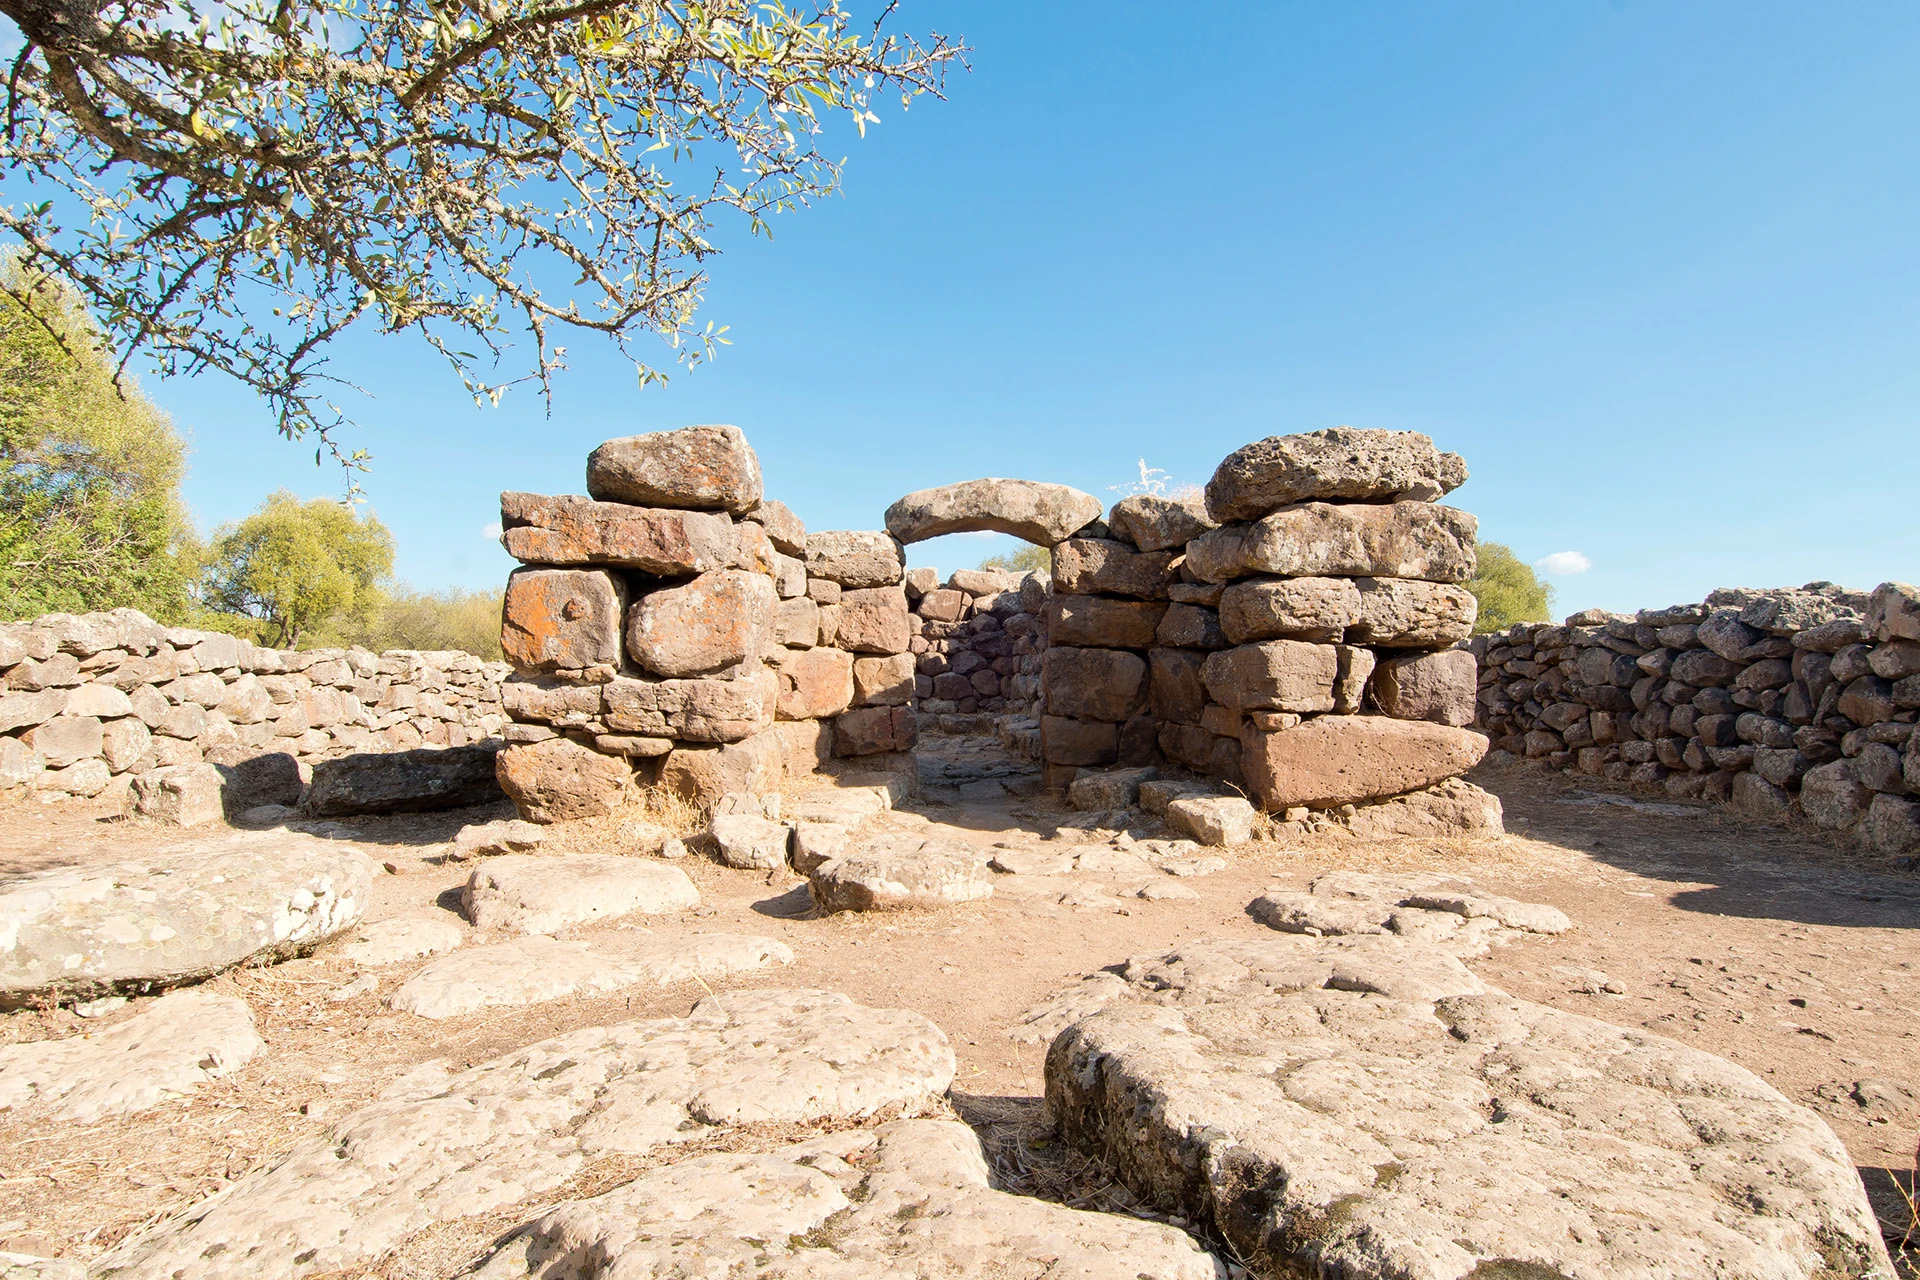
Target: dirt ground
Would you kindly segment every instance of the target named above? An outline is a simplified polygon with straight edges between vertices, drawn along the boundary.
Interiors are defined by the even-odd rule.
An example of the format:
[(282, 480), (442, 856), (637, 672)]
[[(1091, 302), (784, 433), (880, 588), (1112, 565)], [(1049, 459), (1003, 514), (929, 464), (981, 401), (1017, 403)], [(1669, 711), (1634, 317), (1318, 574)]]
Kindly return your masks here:
[[(1908, 1222), (1894, 1185), (1914, 1164), (1920, 1112), (1920, 877), (1802, 834), (1744, 822), (1722, 811), (1609, 794), (1592, 783), (1515, 766), (1474, 776), (1506, 804), (1507, 836), (1466, 841), (1407, 840), (1362, 843), (1340, 835), (1233, 850), (1225, 871), (1180, 881), (1192, 899), (1115, 898), (1078, 879), (1073, 894), (1020, 892), (1003, 876), (994, 899), (939, 913), (814, 918), (797, 876), (731, 870), (696, 857), (683, 861), (705, 902), (686, 917), (645, 923), (655, 936), (717, 931), (775, 936), (796, 952), (793, 965), (711, 983), (711, 990), (798, 984), (840, 990), (865, 1003), (914, 1008), (945, 1029), (959, 1058), (953, 1105), (983, 1132), (1008, 1183), (1097, 1207), (1128, 1208), (1124, 1195), (1064, 1166), (1038, 1129), (1044, 1048), (1007, 1037), (1021, 1012), (1085, 973), (1198, 936), (1266, 934), (1245, 908), (1268, 885), (1300, 887), (1325, 869), (1449, 870), (1503, 894), (1560, 906), (1576, 924), (1567, 936), (1517, 942), (1472, 965), (1485, 979), (1523, 997), (1670, 1036), (1737, 1061), (1825, 1117), (1850, 1150), (1884, 1222)], [(627, 1018), (683, 1014), (708, 991), (696, 982), (431, 1021), (391, 1011), (382, 1000), (424, 960), (373, 970), (380, 989), (340, 1001), (328, 996), (363, 973), (334, 943), (303, 960), (225, 975), (210, 985), (248, 1000), (270, 1048), (232, 1077), (141, 1115), (58, 1129), (0, 1114), (0, 1248), (91, 1259), (139, 1226), (178, 1211), (331, 1124), (413, 1066), (434, 1058), (465, 1066), (558, 1032)], [(444, 857), (458, 827), (505, 811), (472, 811), (352, 822), (354, 837), (390, 868), (379, 878), (369, 919), (458, 908), (457, 891), (473, 867)], [(161, 849), (183, 835), (31, 804), (0, 812), (0, 874)], [(966, 799), (997, 787), (946, 785), (878, 822), (988, 845), (1036, 846), (1072, 815), (1038, 798)], [(391, 1280), (447, 1276), (535, 1205), (425, 1234), (363, 1273)], [(86, 1033), (137, 1012), (138, 1000), (107, 1018), (83, 1021), (65, 1010), (0, 1014), (0, 1043)], [(609, 950), (642, 932), (632, 921), (569, 930)], [(586, 1194), (632, 1174), (632, 1164), (589, 1168), (565, 1195)], [(965, 782), (964, 769), (946, 768), (942, 783)]]

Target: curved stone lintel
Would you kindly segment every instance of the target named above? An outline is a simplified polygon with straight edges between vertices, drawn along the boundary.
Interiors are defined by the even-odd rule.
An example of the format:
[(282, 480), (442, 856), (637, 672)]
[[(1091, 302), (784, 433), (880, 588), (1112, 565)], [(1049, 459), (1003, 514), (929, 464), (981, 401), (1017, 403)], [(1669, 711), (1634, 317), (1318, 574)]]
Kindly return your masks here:
[(1039, 545), (1052, 546), (1103, 515), (1105, 505), (1092, 495), (1058, 484), (996, 478), (985, 478), (913, 492), (895, 502), (886, 512), (886, 529), (903, 544), (952, 533), (987, 531), (1005, 533)]

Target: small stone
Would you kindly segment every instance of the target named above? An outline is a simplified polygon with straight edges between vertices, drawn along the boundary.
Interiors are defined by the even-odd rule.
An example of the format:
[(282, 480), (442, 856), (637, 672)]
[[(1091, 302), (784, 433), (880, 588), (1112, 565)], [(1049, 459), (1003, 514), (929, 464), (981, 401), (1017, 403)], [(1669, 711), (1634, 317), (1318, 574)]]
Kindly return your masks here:
[(1256, 809), (1246, 799), (1236, 796), (1185, 797), (1171, 801), (1165, 811), (1169, 823), (1205, 846), (1226, 847), (1247, 843), (1251, 838)]
[(742, 869), (778, 870), (786, 867), (790, 835), (789, 828), (782, 823), (751, 814), (724, 814), (713, 817), (710, 831), (721, 861), (731, 867)]

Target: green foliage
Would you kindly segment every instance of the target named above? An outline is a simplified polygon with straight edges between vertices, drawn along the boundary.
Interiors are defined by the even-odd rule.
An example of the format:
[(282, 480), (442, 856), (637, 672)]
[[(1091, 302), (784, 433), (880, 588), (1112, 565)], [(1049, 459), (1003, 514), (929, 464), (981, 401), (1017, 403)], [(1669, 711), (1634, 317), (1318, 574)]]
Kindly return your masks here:
[(998, 570), (1015, 573), (1037, 572), (1050, 574), (1052, 569), (1051, 549), (1035, 545), (1026, 545), (1012, 552), (993, 555), (981, 561), (978, 567), (984, 570)]
[[(113, 364), (76, 293), (56, 281), (29, 271), (10, 257), (0, 264), (0, 617), (23, 618), (53, 611), (78, 612), (131, 606), (169, 624), (183, 621), (189, 607), (188, 583), (193, 567), (192, 535), (179, 494), (186, 450), (167, 415), (148, 402), (129, 382), (124, 397), (115, 385)], [(14, 298), (32, 298), (32, 315)]]
[(204, 588), (206, 603), (220, 611), (261, 621), (261, 642), (277, 647), (296, 647), (305, 633), (326, 624), (345, 630), (368, 625), (386, 603), (379, 584), (392, 571), (393, 547), (389, 530), (370, 514), (358, 516), (346, 504), (322, 498), (305, 502), (282, 490), (270, 496), (255, 514), (215, 532)]
[(313, 633), (316, 645), (357, 645), (378, 652), (388, 649), (461, 650), (494, 662), (503, 658), (500, 636), (503, 592), (452, 588), (430, 593), (403, 586), (390, 593), (375, 610), (359, 617), (333, 621)]
[(1551, 585), (1541, 582), (1531, 567), (1517, 558), (1507, 545), (1482, 541), (1477, 547), (1478, 567), (1475, 576), (1465, 585), (1480, 604), (1474, 630), (1477, 635), (1501, 631), (1518, 622), (1550, 621), (1555, 589)]

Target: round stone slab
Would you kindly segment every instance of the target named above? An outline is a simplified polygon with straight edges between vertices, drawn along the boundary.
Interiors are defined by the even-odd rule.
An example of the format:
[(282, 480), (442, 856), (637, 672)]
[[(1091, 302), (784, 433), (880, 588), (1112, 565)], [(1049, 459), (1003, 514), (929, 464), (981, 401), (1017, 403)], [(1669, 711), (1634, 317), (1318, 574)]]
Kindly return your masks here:
[(937, 1106), (955, 1074), (955, 1056), (936, 1025), (909, 1010), (865, 1008), (834, 992), (789, 989), (729, 993), (704, 1000), (685, 1018), (642, 1020), (570, 1032), (455, 1074), (423, 1069), (402, 1078), (384, 1098), (348, 1115), (326, 1136), (300, 1144), (193, 1210), (127, 1239), (94, 1265), (95, 1280), (288, 1280), (362, 1265), (426, 1226), (494, 1211), (560, 1186), (593, 1157), (644, 1154), (661, 1145), (693, 1141), (745, 1123), (860, 1119), (890, 1107), (909, 1115)]
[(179, 991), (162, 996), (135, 1015), (104, 1030), (58, 1040), (0, 1046), (0, 1110), (15, 1109), (42, 1118), (88, 1124), (107, 1116), (142, 1111), (240, 1068), (263, 1048), (249, 1006), (239, 998), (198, 991)]
[(42, 999), (83, 1000), (120, 990), (145, 991), (197, 981), (233, 967), (299, 955), (358, 922), (368, 901), (374, 865), (358, 847), (281, 830), (186, 842), (136, 862), (35, 872), (0, 879), (0, 1008)]
[[(1878, 1277), (1893, 1272), (1848, 1152), (1824, 1123), (1740, 1066), (1658, 1036), (1432, 977), (1459, 963), (1439, 950), (1396, 938), (1294, 938), (1261, 959), (1261, 944), (1201, 944), (1127, 967), (1124, 996), (1108, 987), (1104, 1009), (1069, 1026), (1050, 1045), (1045, 1076), (1049, 1112), (1069, 1140), (1103, 1153), (1138, 1194), (1212, 1225), (1255, 1274), (1456, 1279), (1497, 1275), (1629, 1280), (1701, 1275), (1741, 1280), (1786, 1276)], [(1399, 968), (1426, 969), (1419, 981), (1397, 981)]]
[(561, 1206), (521, 1228), (473, 1273), (477, 1280), (519, 1280), (554, 1276), (560, 1259), (591, 1257), (605, 1276), (832, 1277), (836, 1280), (975, 1275), (1003, 1280), (1216, 1280), (1225, 1270), (1190, 1237), (1173, 1227), (1108, 1213), (1078, 1210), (994, 1189), (976, 1137), (965, 1125), (950, 1121), (902, 1120), (872, 1129), (835, 1134), (766, 1154), (734, 1153), (696, 1158), (642, 1176), (607, 1194)]

